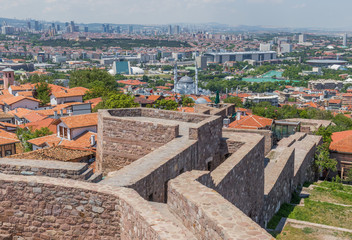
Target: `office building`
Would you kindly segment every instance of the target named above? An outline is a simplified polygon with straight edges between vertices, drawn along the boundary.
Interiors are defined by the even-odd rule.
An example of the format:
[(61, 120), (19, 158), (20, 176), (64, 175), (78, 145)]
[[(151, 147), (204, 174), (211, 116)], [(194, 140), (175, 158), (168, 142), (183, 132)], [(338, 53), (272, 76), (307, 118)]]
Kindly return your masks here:
[(207, 68), (207, 57), (205, 56), (198, 56), (194, 59), (196, 59), (196, 63), (198, 67), (199, 68), (203, 70), (206, 70)]
[(280, 44), (278, 50), (279, 50), (278, 52), (282, 54), (287, 53), (293, 52), (292, 51), (292, 45), (287, 43), (282, 43), (284, 44)]
[(245, 102), (249, 101), (253, 103), (258, 104), (262, 102), (269, 102), (272, 106), (276, 106), (277, 107), (279, 102), (278, 101), (278, 96), (276, 95), (270, 95), (266, 96), (266, 95), (261, 96), (257, 95), (259, 96), (253, 96), (247, 97), (245, 98)]
[(116, 74), (131, 74), (131, 70), (130, 63), (129, 61), (114, 61), (113, 66), (113, 72)]
[(176, 25), (175, 28), (174, 34), (179, 35), (180, 33), (180, 26)]
[(262, 51), (271, 51), (272, 45), (269, 43), (265, 44), (260, 44), (260, 46), (259, 50)]
[(273, 60), (277, 58), (277, 53), (274, 51), (254, 51), (252, 52), (235, 52), (215, 53), (205, 53), (204, 56), (206, 56), (208, 62), (223, 63), (230, 61), (242, 61), (247, 60), (262, 61), (266, 61)]
[(133, 26), (131, 25), (129, 25), (128, 32), (129, 34), (133, 34)]
[(37, 21), (34, 22), (34, 27), (35, 31), (40, 31), (39, 24), (39, 22)]
[(343, 38), (343, 46), (347, 46), (347, 33), (344, 33)]
[(305, 34), (301, 34), (300, 36), (299, 34), (299, 43), (305, 43), (306, 41), (306, 35)]
[(15, 32), (15, 28), (11, 26), (5, 26), (7, 25), (3, 26), (2, 26), (1, 30), (2, 34), (6, 35), (11, 34), (13, 34)]
[(30, 29), (31, 29), (31, 22), (29, 20), (27, 23), (27, 28)]
[(172, 26), (170, 24), (168, 27), (168, 35), (172, 35)]
[(84, 32), (86, 32), (87, 34), (88, 30), (88, 26), (85, 26), (84, 28)]

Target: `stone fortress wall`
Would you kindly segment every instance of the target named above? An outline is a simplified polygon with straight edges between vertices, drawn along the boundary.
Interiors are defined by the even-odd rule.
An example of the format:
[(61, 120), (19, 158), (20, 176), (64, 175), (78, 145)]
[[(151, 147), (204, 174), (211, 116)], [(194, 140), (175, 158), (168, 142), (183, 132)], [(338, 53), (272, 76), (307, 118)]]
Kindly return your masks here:
[[(230, 131), (222, 131), (222, 116), (217, 116), (137, 108), (133, 109), (103, 110), (99, 113), (97, 164), (107, 177), (98, 183), (90, 183), (68, 179), (39, 176), (24, 176), (0, 174), (0, 233), (44, 238), (75, 239), (78, 233), (81, 238), (96, 239), (273, 239), (263, 228), (284, 202), (288, 202), (295, 187), (313, 178), (312, 163), (316, 146), (322, 142), (320, 137), (299, 133), (279, 142), (278, 146), (266, 155), (265, 150), (265, 137), (258, 134)], [(114, 161), (123, 161), (117, 156), (109, 158), (105, 154), (105, 150), (113, 151), (113, 144), (124, 139), (124, 134), (131, 137), (126, 139), (133, 148), (141, 147), (141, 139), (145, 138), (155, 150), (139, 151), (140, 156), (118, 170), (107, 173)], [(122, 154), (130, 150), (118, 149)], [(107, 142), (105, 136), (114, 136)], [(143, 132), (147, 136), (137, 136)], [(22, 200), (21, 193), (27, 197)]]

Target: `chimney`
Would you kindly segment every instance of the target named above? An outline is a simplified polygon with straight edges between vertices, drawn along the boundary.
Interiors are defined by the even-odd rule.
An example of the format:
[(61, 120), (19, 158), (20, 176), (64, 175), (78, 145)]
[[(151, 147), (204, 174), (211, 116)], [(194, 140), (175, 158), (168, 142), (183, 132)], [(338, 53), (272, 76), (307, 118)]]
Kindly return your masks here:
[(57, 111), (55, 109), (54, 113), (54, 117), (57, 118)]
[(224, 128), (228, 128), (230, 123), (230, 119), (226, 118), (224, 119), (223, 120), (223, 126)]
[(60, 109), (60, 115), (63, 116), (63, 109)]
[(236, 116), (236, 121), (240, 120), (241, 118), (241, 112), (239, 111), (237, 111)]
[(90, 138), (90, 142), (91, 146), (94, 146), (96, 144), (95, 135), (91, 135)]
[(16, 114), (18, 111), (16, 107), (15, 112)]

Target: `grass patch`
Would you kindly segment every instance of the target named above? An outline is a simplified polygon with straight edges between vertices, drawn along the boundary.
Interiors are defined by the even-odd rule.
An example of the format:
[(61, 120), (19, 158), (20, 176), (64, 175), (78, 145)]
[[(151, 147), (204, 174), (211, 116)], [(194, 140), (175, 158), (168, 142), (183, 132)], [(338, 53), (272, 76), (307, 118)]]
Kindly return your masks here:
[(294, 209), (295, 207), (289, 204), (285, 203), (283, 203), (279, 211), (275, 214), (269, 222), (267, 226), (267, 228), (271, 229), (275, 229), (282, 217), (286, 217), (287, 218)]
[(343, 191), (347, 193), (351, 193), (352, 195), (352, 186), (350, 186), (344, 185), (340, 183), (324, 181), (325, 182), (322, 182), (316, 185), (323, 187), (328, 188), (332, 190), (334, 190)]
[(317, 186), (319, 187), (315, 187), (311, 194), (310, 199), (314, 200), (343, 204), (348, 205), (352, 205), (352, 193), (340, 191), (341, 190), (329, 189), (324, 188)]
[(288, 217), (294, 219), (316, 223), (345, 228), (352, 229), (352, 207), (346, 207), (335, 205), (330, 203), (310, 201), (309, 199), (305, 199), (305, 206), (301, 207), (297, 206), (289, 213)]
[(348, 233), (340, 232), (329, 230), (319, 228), (307, 227), (298, 227), (295, 225), (287, 224), (281, 233), (276, 236), (277, 239), (282, 240), (310, 240), (331, 239), (336, 239), (345, 240), (352, 239), (352, 234)]
[(299, 193), (295, 191), (292, 193), (291, 203), (294, 204), (299, 204), (301, 199), (299, 196)]
[(304, 182), (303, 187), (309, 188), (308, 187), (313, 183), (309, 182)]

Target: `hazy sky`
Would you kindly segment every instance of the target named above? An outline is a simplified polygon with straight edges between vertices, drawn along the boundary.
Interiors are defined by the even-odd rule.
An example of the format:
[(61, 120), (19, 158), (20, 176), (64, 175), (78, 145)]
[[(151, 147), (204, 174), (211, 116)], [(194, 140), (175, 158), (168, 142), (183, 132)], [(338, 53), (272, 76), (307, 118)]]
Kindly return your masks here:
[(285, 27), (348, 27), (352, 26), (352, 15), (350, 12), (352, 8), (352, 0), (337, 0), (333, 1), (329, 0), (0, 0), (1, 17), (5, 17), (22, 19), (31, 18), (50, 21), (54, 20), (65, 21), (73, 20), (77, 22), (88, 23), (96, 22), (101, 23), (161, 24), (185, 22), (190, 23), (200, 23), (213, 22), (224, 23), (234, 25), (267, 25)]

